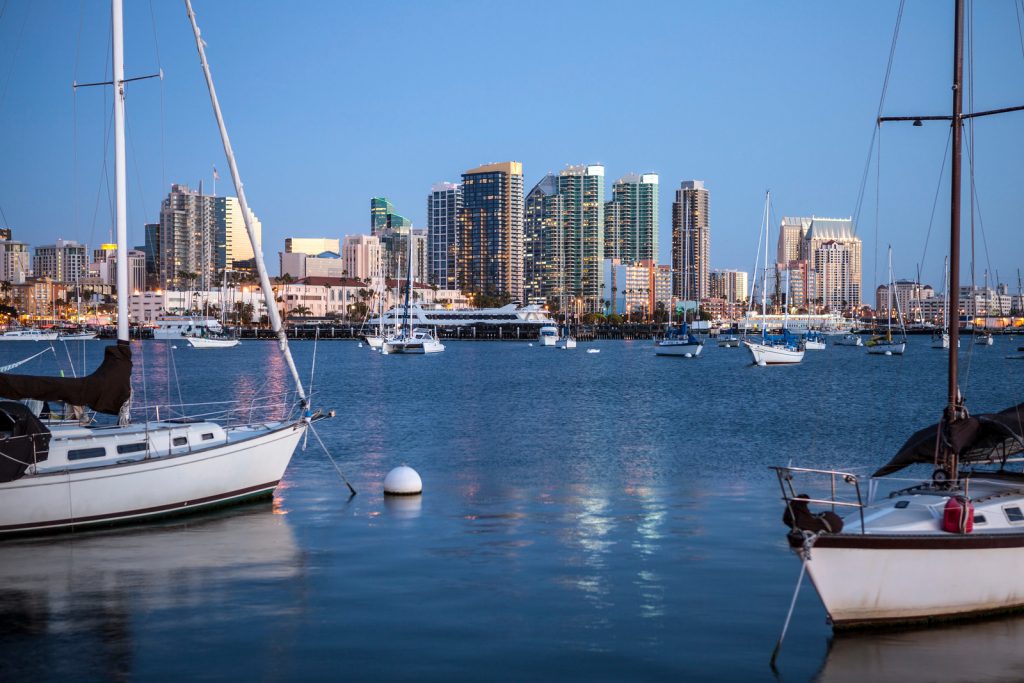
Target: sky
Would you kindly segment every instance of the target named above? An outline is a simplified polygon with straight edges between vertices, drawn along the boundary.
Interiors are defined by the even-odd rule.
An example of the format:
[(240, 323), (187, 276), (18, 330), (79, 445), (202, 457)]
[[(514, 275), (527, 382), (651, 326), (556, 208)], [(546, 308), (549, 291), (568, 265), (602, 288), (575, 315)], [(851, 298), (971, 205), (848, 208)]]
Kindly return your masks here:
[[(604, 164), (610, 199), (612, 181), (631, 171), (660, 174), (660, 256), (670, 263), (671, 205), (681, 180), (702, 179), (711, 193), (711, 267), (753, 270), (765, 190), (773, 192), (772, 245), (782, 215), (858, 216), (858, 234), (864, 241), (864, 292), (886, 279), (886, 245), (891, 244), (896, 278), (921, 276), (940, 290), (949, 234), (948, 167), (939, 186), (949, 126), (890, 124), (883, 128), (863, 199), (858, 203), (899, 3), (879, 0), (840, 2), (608, 2), (601, 0), (545, 2), (294, 2), (196, 0), (194, 5), (250, 204), (262, 221), (264, 250), (273, 272), (285, 236), (339, 236), (369, 232), (369, 198), (384, 195), (418, 227), (426, 227), (426, 197), (433, 182), (458, 181), (462, 172), (488, 162), (521, 160), (526, 192), (546, 174), (573, 164)], [(102, 2), (5, 0), (0, 21), (0, 222), (13, 228), (15, 238), (40, 245), (60, 237), (99, 245), (111, 234), (112, 154), (109, 87), (72, 90), (72, 83), (109, 79), (109, 4)], [(165, 78), (128, 84), (129, 242), (143, 244), (143, 224), (158, 219), (160, 202), (174, 181), (210, 190), (214, 165), (219, 171), (218, 194), (234, 194), (183, 4), (167, 0), (127, 0), (125, 10), (126, 76), (143, 76), (163, 70)], [(1016, 269), (1024, 265), (1020, 218), (1024, 213), (1024, 112), (979, 120), (975, 127), (977, 211), (975, 219), (976, 278), (989, 268), (1016, 289)], [(887, 115), (945, 114), (950, 108), (952, 2), (907, 0), (883, 111)], [(975, 110), (1024, 104), (1024, 49), (1014, 0), (980, 2), (974, 16)], [(963, 267), (969, 269), (969, 238)]]

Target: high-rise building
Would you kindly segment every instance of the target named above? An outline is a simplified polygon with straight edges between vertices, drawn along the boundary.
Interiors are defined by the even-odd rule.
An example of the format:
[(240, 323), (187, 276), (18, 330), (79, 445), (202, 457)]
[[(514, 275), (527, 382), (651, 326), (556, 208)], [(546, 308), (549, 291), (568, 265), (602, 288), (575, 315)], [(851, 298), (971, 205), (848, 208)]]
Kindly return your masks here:
[[(153, 250), (158, 259), (159, 287), (164, 288), (180, 288), (186, 286), (209, 290), (217, 280), (217, 272), (233, 266), (235, 261), (254, 257), (241, 215), (240, 205), (236, 198), (205, 195), (182, 184), (173, 184), (169, 194), (162, 203), (158, 233), (160, 245)], [(251, 215), (257, 239), (261, 239), (261, 227), (258, 219)]]
[(58, 239), (54, 245), (36, 246), (33, 262), (33, 272), (36, 277), (49, 278), (55, 282), (68, 283), (76, 283), (87, 275), (88, 269), (88, 251), (86, 246), (75, 241)]
[(544, 276), (548, 269), (545, 250), (545, 235), (557, 225), (559, 212), (557, 206), (558, 184), (556, 175), (549, 173), (530, 190), (525, 199), (524, 210), (523, 271), (524, 285), (524, 302), (530, 304), (546, 304), (546, 292), (544, 284)]
[(427, 241), (428, 281), (444, 289), (458, 289), (459, 285), (457, 276), (459, 244), (458, 239), (458, 212), (462, 205), (462, 187), (458, 184), (445, 182), (433, 185), (427, 200)]
[(348, 235), (343, 238), (341, 255), (345, 277), (366, 280), (376, 277), (383, 277), (381, 270), (382, 260), (380, 239), (373, 235)]
[(329, 252), (340, 253), (340, 241), (336, 238), (309, 238), (289, 237), (285, 239), (285, 253), (301, 253), (311, 255), (318, 255), (324, 252)]
[(523, 270), (523, 186), (522, 163), (513, 161), (486, 165), (467, 171), (463, 174), (463, 207), (458, 211), (459, 239), (458, 279), (462, 291), (522, 302), (524, 293)]
[(685, 300), (699, 300), (709, 296), (709, 264), (710, 242), (709, 193), (702, 180), (683, 181), (677, 191), (672, 211), (672, 265), (675, 272), (674, 295)]
[(744, 271), (724, 269), (711, 270), (709, 277), (709, 283), (710, 297), (722, 299), (729, 303), (736, 303), (745, 302), (749, 298), (748, 285), (748, 273)]
[(370, 222), (371, 234), (380, 240), (385, 277), (405, 279), (408, 259), (409, 237), (412, 230), (412, 221), (399, 214), (395, 213), (393, 205), (385, 197), (375, 197), (371, 199), (370, 212)]
[(384, 197), (371, 197), (370, 218), (371, 235), (378, 235), (383, 231), (403, 228), (411, 228), (412, 224), (407, 218), (396, 213), (391, 202)]
[(837, 219), (813, 217), (801, 243), (800, 259), (808, 262), (808, 266), (815, 272), (815, 300), (812, 304), (829, 311), (842, 312), (861, 306), (862, 247), (861, 240), (856, 236), (852, 219)]
[(146, 260), (145, 264), (147, 277), (159, 280), (159, 264), (161, 263), (160, 252), (160, 223), (149, 223), (144, 225), (145, 243), (143, 248)]
[(801, 259), (801, 244), (810, 226), (812, 219), (799, 217), (784, 217), (781, 221), (778, 240), (776, 262), (780, 264), (786, 264)]
[(0, 281), (18, 284), (24, 283), (27, 276), (31, 275), (29, 245), (23, 242), (6, 239), (0, 241)]
[(569, 304), (580, 303), (583, 313), (602, 311), (604, 245), (604, 167), (599, 165), (569, 166), (556, 176), (548, 175), (532, 189), (525, 204), (526, 218), (524, 230), (524, 277), (528, 300), (543, 299), (553, 301), (563, 310), (576, 310)]
[(606, 258), (616, 258), (628, 263), (639, 261), (655, 261), (658, 257), (659, 207), (659, 178), (656, 173), (627, 174), (613, 184), (611, 200), (605, 203), (604, 216), (604, 251)]

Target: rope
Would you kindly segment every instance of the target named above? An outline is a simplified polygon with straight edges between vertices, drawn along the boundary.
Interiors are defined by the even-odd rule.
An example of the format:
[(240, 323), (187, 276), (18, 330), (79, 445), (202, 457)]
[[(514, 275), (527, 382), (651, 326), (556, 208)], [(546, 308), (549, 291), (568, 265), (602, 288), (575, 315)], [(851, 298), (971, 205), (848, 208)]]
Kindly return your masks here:
[(352, 495), (356, 495), (356, 491), (341, 471), (333, 457), (319, 436), (311, 421), (306, 424), (312, 433), (322, 449), (327, 456), (339, 476), (349, 489)]

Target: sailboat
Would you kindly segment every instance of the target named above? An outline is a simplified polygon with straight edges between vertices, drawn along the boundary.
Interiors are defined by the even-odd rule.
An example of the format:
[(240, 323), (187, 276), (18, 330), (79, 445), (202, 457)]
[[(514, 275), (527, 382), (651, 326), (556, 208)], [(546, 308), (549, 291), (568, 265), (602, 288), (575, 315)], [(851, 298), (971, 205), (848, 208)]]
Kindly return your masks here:
[[(885, 336), (874, 337), (867, 342), (868, 353), (878, 355), (902, 355), (906, 348), (906, 336), (899, 301), (894, 292), (895, 287), (892, 266), (892, 250), (890, 245), (888, 251), (888, 267), (889, 281), (887, 287), (887, 328)], [(902, 339), (894, 340), (892, 332), (892, 316), (894, 301), (897, 319), (903, 334)]]
[[(689, 324), (688, 317), (689, 288), (690, 280), (684, 266), (683, 281), (683, 298), (686, 309), (683, 314), (683, 321), (677, 326), (673, 326), (671, 318), (673, 306), (669, 305), (669, 322), (664, 338), (655, 343), (655, 356), (677, 356), (687, 358), (696, 358), (700, 356), (704, 346), (704, 342), (692, 334)], [(688, 263), (688, 259), (684, 259), (684, 263)]]
[[(767, 274), (770, 209), (770, 190), (766, 195), (763, 224), (764, 244), (764, 265), (761, 292), (761, 336), (759, 340), (744, 339), (743, 344), (751, 353), (753, 364), (760, 366), (773, 365), (790, 365), (800, 363), (803, 359), (805, 351), (803, 342), (789, 332), (784, 322), (781, 336), (768, 335), (766, 329), (767, 303)], [(788, 277), (787, 280), (785, 315), (788, 319)]]
[(412, 275), (413, 243), (410, 232), (408, 243), (407, 272), (405, 299), (403, 309), (403, 324), (395, 333), (387, 337), (383, 342), (381, 350), (383, 354), (412, 354), (419, 355), (443, 352), (446, 348), (439, 340), (433, 328), (415, 328), (412, 323), (410, 301), (414, 283)]
[[(789, 543), (816, 588), (834, 628), (927, 622), (1024, 608), (1024, 475), (1007, 467), (1021, 462), (1024, 451), (1024, 403), (989, 414), (970, 414), (957, 381), (959, 324), (949, 326), (947, 393), (939, 421), (912, 434), (892, 459), (866, 481), (851, 471), (774, 467), (783, 495)], [(879, 117), (878, 122), (940, 120), (952, 122), (949, 310), (959, 311), (962, 132), (964, 120), (1010, 111), (1024, 110), (1024, 106), (963, 114), (963, 0), (955, 0), (953, 100), (951, 116)], [(885, 477), (913, 464), (927, 465), (934, 473), (925, 481), (889, 481)], [(828, 509), (815, 515), (810, 505), (824, 505)], [(822, 486), (805, 490), (815, 481)], [(844, 519), (835, 511), (848, 511)]]
[[(296, 387), (297, 398), (288, 417), (248, 424), (183, 419), (165, 420), (150, 420), (148, 405), (144, 422), (132, 422), (132, 352), (129, 336), (125, 146), (125, 86), (131, 79), (124, 79), (122, 0), (112, 0), (112, 53), (114, 90), (115, 210), (117, 253), (117, 343), (105, 347), (103, 363), (90, 375), (76, 379), (0, 374), (0, 395), (12, 401), (0, 401), (0, 428), (4, 433), (4, 458), (0, 464), (0, 535), (71, 531), (99, 525), (133, 522), (184, 513), (270, 495), (280, 481), (299, 442), (312, 422), (325, 416), (312, 411), (288, 347), (260, 247), (250, 222), (250, 213), (205, 56), (204, 46), (189, 0), (185, 4), (254, 256), (272, 328)], [(58, 402), (118, 418), (114, 424), (46, 425), (18, 399)]]
[(948, 256), (945, 261), (944, 272), (943, 317), (942, 328), (940, 332), (933, 333), (931, 347), (937, 349), (948, 349), (950, 344), (948, 331), (949, 327), (949, 321), (948, 266)]
[(380, 350), (384, 344), (385, 336), (385, 326), (384, 319), (386, 292), (386, 280), (382, 276), (382, 260), (378, 258), (374, 267), (374, 273), (371, 281), (377, 309), (377, 328), (376, 333), (364, 334), (363, 339), (371, 349)]

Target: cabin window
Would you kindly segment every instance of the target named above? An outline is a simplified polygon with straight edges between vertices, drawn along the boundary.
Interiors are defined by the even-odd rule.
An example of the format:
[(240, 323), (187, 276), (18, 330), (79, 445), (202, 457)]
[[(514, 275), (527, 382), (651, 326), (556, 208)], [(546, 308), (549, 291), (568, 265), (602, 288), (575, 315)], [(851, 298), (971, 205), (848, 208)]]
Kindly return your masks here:
[(68, 460), (76, 460), (102, 457), (106, 455), (106, 450), (102, 447), (97, 447), (93, 448), (89, 448), (69, 450), (68, 453)]
[(1019, 507), (1005, 507), (1004, 511), (1009, 522), (1011, 523), (1024, 522), (1024, 514)]
[(213, 433), (205, 433), (203, 434), (202, 435), (202, 439), (203, 441), (212, 440), (214, 437)]
[(126, 454), (144, 451), (147, 449), (147, 442), (137, 442), (139, 443), (122, 444), (117, 446), (117, 452), (120, 454)]
[(175, 437), (172, 442), (174, 446), (182, 446), (187, 445), (188, 441), (187, 437)]
[(985, 524), (987, 520), (986, 519), (984, 515), (974, 515), (973, 520), (974, 524)]

